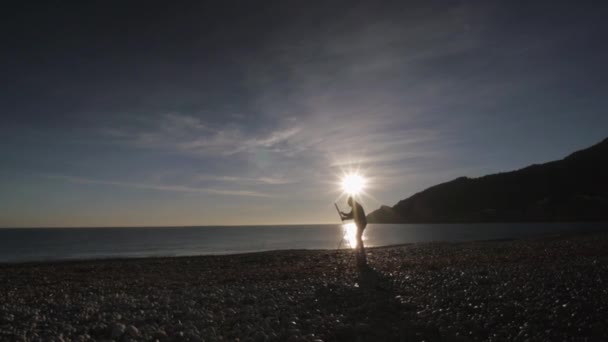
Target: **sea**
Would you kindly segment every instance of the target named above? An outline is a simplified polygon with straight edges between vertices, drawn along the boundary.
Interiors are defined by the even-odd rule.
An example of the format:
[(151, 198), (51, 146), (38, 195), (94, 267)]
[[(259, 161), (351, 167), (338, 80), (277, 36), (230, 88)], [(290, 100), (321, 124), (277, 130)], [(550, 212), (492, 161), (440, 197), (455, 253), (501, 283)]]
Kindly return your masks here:
[[(330, 224), (326, 225), (227, 226), (179, 227), (71, 228), (10, 228), (0, 229), (0, 263), (86, 259), (204, 255), (222, 255), (277, 250), (304, 249), (338, 249), (351, 248), (355, 243), (355, 227), (351, 224)], [(369, 224), (365, 230), (364, 243), (366, 247), (371, 247), (435, 241), (460, 242), (482, 240), (513, 239), (540, 236), (608, 231), (608, 223), (468, 223), (464, 224)]]

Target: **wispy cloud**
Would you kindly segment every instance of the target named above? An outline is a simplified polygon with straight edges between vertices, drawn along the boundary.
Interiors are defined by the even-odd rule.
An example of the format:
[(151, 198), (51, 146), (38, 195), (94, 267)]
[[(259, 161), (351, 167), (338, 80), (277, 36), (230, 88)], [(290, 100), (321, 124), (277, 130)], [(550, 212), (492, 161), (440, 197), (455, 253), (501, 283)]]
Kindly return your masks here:
[(118, 128), (105, 129), (103, 133), (112, 138), (117, 142), (141, 148), (171, 150), (175, 152), (197, 154), (204, 156), (214, 155), (225, 156), (249, 152), (256, 149), (265, 149), (269, 151), (281, 151), (279, 146), (298, 133), (301, 129), (293, 126), (291, 127), (281, 128), (265, 133), (254, 134), (245, 127), (228, 124), (218, 127), (211, 127), (195, 116), (182, 114), (170, 113), (149, 121), (147, 126), (130, 129)]
[(264, 197), (271, 197), (271, 195), (255, 191), (247, 190), (239, 190), (195, 187), (179, 185), (171, 185), (153, 184), (132, 182), (114, 181), (97, 179), (82, 177), (78, 177), (62, 175), (44, 175), (45, 178), (65, 181), (78, 184), (94, 184), (114, 186), (132, 188), (150, 190), (195, 193), (205, 193), (222, 195), (239, 196)]
[[(288, 140), (293, 149), (296, 145), (303, 151), (315, 151), (320, 161), (355, 150), (366, 159), (377, 159), (379, 154), (397, 154), (404, 146), (402, 133), (408, 134), (406, 138), (431, 144), (441, 138), (446, 124), (435, 123), (432, 127), (428, 122), (430, 112), (436, 109), (439, 96), (453, 85), (453, 80), (420, 75), (430, 62), (469, 51), (477, 46), (480, 25), (463, 30), (464, 24), (477, 17), (468, 6), (455, 7), (436, 13), (432, 17), (421, 15), (426, 20), (419, 20), (412, 13), (412, 20), (392, 20), (392, 15), (382, 15), (378, 21), (360, 19), (368, 13), (366, 6), (352, 6), (339, 21), (326, 21), (322, 27), (312, 28), (306, 22), (296, 22), (276, 35), (271, 50), (249, 69), (251, 90), (257, 94), (255, 103), (259, 111), (280, 120), (287, 116), (294, 116), (300, 130)], [(419, 150), (420, 146), (408, 144), (409, 150)], [(394, 13), (396, 19), (406, 13)], [(309, 34), (311, 30), (318, 30), (320, 34)], [(273, 73), (275, 69), (283, 70), (282, 74)], [(442, 102), (447, 102), (445, 95)]]
[(246, 58), (246, 78), (244, 82), (252, 99), (238, 111), (255, 113), (255, 124), (249, 121), (211, 120), (195, 113), (168, 114), (157, 118), (149, 124), (118, 135), (119, 141), (141, 148), (169, 151), (199, 157), (207, 163), (225, 164), (225, 174), (199, 177), (200, 183), (220, 184), (227, 183), (249, 186), (284, 185), (297, 181), (320, 187), (334, 168), (364, 167), (370, 170), (391, 171), (398, 179), (400, 170), (419, 172), (444, 166), (447, 150), (453, 155), (462, 137), (455, 133), (467, 124), (466, 120), (476, 120), (482, 108), (507, 92), (500, 80), (489, 82), (479, 78), (479, 73), (469, 73), (468, 65), (461, 60), (479, 47), (485, 22), (483, 13), (488, 8), (465, 5), (445, 6), (439, 11), (421, 8), (421, 13), (383, 13), (365, 20), (369, 11), (382, 10), (372, 5), (353, 6), (338, 20), (322, 20), (320, 27), (311, 27), (309, 22), (296, 21), (270, 36), (266, 49)]
[(231, 176), (211, 175), (207, 175), (203, 174), (195, 177), (197, 180), (204, 181), (226, 182), (229, 183), (253, 184), (272, 185), (278, 185), (291, 184), (297, 182), (294, 180), (281, 177), (251, 177)]
[[(225, 166), (217, 173), (189, 177), (195, 185), (252, 187), (279, 186), (305, 182), (311, 191), (323, 189), (336, 168), (363, 167), (369, 170), (390, 173), (390, 177), (399, 178), (399, 170), (420, 171), (433, 162), (441, 163), (446, 143), (458, 142), (450, 133), (452, 120), (448, 114), (436, 122), (437, 112), (451, 109), (450, 105), (467, 102), (476, 91), (484, 90), (484, 97), (491, 98), (492, 87), (467, 83), (467, 87), (454, 87), (463, 80), (436, 76), (429, 67), (439, 60), (471, 51), (478, 44), (480, 24), (465, 29), (463, 25), (480, 16), (467, 6), (455, 6), (418, 20), (415, 14), (406, 22), (382, 15), (379, 21), (361, 20), (368, 9), (356, 6), (337, 21), (323, 21), (323, 27), (311, 28), (307, 22), (296, 22), (270, 37), (268, 50), (248, 57), (245, 81), (252, 99), (239, 113), (255, 112), (255, 126), (242, 115), (239, 120), (207, 120), (214, 118), (194, 113), (175, 113), (154, 117), (146, 124), (126, 130), (115, 136), (117, 141), (139, 148), (166, 151), (196, 157), (205, 162)], [(319, 30), (319, 34), (310, 34), (311, 30)], [(394, 16), (400, 18), (403, 12)]]
[(259, 147), (257, 146), (266, 147), (270, 147), (274, 146), (279, 143), (287, 141), (291, 137), (300, 131), (300, 129), (296, 127), (294, 128), (289, 128), (272, 132), (269, 136), (248, 141), (246, 145), (254, 147)]

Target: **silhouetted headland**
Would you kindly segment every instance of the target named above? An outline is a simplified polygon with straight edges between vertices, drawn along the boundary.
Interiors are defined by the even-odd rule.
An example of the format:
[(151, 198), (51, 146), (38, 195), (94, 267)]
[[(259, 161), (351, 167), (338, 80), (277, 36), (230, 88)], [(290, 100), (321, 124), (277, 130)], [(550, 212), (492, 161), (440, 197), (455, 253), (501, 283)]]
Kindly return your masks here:
[(494, 174), (478, 178), (461, 177), (429, 188), (397, 203), (392, 207), (384, 206), (368, 214), (368, 222), (373, 223), (451, 222), (573, 221), (608, 221), (608, 138), (593, 146), (574, 153), (561, 160), (530, 166), (516, 171)]
[(608, 334), (608, 293), (605, 289), (608, 278), (608, 233), (595, 233), (591, 235), (545, 237), (521, 240), (456, 243), (427, 243), (368, 249), (368, 270), (358, 275), (352, 251), (280, 251), (238, 255), (14, 264), (0, 264), (0, 341), (129, 341), (133, 340), (158, 341), (392, 341), (523, 341), (604, 340)]

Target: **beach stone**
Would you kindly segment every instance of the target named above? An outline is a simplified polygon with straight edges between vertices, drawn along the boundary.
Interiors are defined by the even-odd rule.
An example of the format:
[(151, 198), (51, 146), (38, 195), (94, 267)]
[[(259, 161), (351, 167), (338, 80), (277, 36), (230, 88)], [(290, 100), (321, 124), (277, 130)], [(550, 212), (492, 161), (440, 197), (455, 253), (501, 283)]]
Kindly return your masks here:
[(125, 330), (125, 332), (128, 336), (133, 337), (138, 337), (140, 334), (139, 330), (134, 326), (133, 325), (129, 325)]
[(255, 342), (263, 342), (268, 340), (268, 336), (263, 332), (262, 331), (258, 331), (254, 334), (253, 338)]
[(103, 323), (99, 323), (94, 325), (93, 325), (90, 330), (91, 334), (94, 336), (101, 336), (105, 334), (105, 333), (108, 329), (107, 325)]
[(168, 336), (166, 332), (164, 330), (160, 330), (156, 332), (155, 332), (153, 336), (153, 337), (155, 340), (164, 341), (168, 340)]
[(195, 335), (191, 335), (189, 338), (189, 342), (205, 342), (203, 341), (205, 340), (200, 337)]
[(4, 323), (5, 322), (13, 322), (14, 320), (14, 315), (12, 314), (5, 314), (7, 315), (3, 315), (1, 320), (0, 321), (0, 322)]
[(124, 324), (118, 323), (113, 323), (110, 327), (110, 336), (113, 338), (118, 338), (122, 336), (125, 332), (126, 328)]

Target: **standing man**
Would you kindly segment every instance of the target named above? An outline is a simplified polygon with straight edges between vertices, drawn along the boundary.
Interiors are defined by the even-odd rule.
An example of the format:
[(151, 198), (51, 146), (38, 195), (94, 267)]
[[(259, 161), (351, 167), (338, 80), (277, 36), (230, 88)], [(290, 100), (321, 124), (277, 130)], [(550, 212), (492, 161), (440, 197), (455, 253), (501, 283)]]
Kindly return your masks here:
[(353, 219), (357, 227), (357, 231), (356, 235), (357, 243), (356, 249), (357, 253), (357, 267), (364, 267), (367, 265), (365, 251), (362, 238), (363, 232), (366, 227), (367, 223), (365, 212), (363, 208), (359, 203), (354, 200), (352, 196), (349, 196), (347, 200), (348, 205), (352, 208), (351, 212), (349, 213), (340, 212), (342, 220), (349, 219)]

